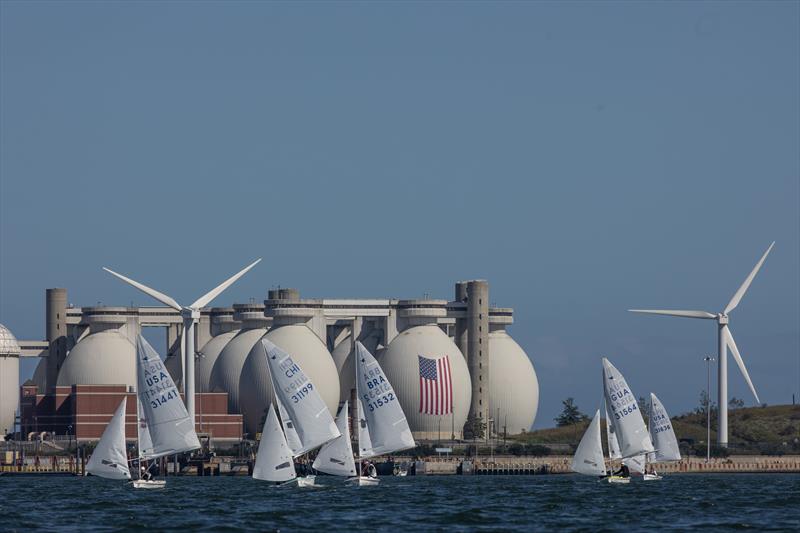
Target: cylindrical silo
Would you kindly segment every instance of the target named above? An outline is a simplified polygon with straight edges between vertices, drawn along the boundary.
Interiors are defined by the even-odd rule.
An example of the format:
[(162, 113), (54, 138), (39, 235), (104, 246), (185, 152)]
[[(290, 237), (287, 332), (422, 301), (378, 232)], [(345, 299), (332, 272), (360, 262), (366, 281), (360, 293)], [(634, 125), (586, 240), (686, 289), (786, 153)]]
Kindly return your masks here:
[(239, 323), (233, 319), (234, 312), (233, 308), (212, 308), (210, 313), (212, 338), (205, 343), (198, 351), (195, 367), (195, 384), (197, 393), (211, 392), (210, 386), (211, 374), (214, 366), (222, 351), (229, 341), (239, 333)]

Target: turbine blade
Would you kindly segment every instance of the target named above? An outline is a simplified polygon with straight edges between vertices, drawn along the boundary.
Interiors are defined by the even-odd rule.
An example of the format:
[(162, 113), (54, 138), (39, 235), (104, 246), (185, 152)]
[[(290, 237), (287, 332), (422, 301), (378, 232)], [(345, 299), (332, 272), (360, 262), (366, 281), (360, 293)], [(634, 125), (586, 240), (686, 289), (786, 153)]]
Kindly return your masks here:
[(730, 349), (738, 366), (748, 385), (755, 398), (756, 402), (760, 405), (760, 401), (738, 349), (730, 331), (726, 326), (724, 329), (726, 343)]
[(653, 314), (702, 319), (716, 319), (717, 315), (705, 311), (683, 310), (661, 310), (639, 309), (630, 309), (627, 311), (631, 312), (645, 314)]
[(145, 293), (164, 304), (178, 311), (182, 311), (182, 307), (172, 298), (162, 293), (124, 276), (105, 267), (102, 268), (104, 270), (132, 286)]
[(727, 314), (736, 308), (756, 275), (776, 242), (773, 241), (756, 265), (733, 296), (723, 312), (725, 314)]
[(252, 268), (261, 261), (261, 257), (224, 282), (195, 301), (190, 307), (194, 309), (199, 309), (205, 306)]

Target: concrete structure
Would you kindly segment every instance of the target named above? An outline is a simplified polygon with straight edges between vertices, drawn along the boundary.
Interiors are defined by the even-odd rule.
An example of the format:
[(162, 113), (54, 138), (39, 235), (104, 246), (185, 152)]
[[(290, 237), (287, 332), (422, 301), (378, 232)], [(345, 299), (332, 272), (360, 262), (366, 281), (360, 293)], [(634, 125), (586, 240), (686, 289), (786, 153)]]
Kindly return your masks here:
[[(245, 412), (246, 431), (255, 432), (270, 393), (267, 376), (250, 350), (268, 331), (276, 343), (294, 355), (317, 384), (333, 413), (343, 400), (353, 399), (354, 368), (352, 354), (355, 341), (361, 341), (380, 361), (394, 385), (417, 439), (436, 439), (462, 435), (464, 422), (470, 410), (484, 421), (491, 433), (502, 433), (505, 425), (512, 434), (532, 425), (538, 404), (538, 382), (529, 358), (504, 330), (513, 320), (513, 309), (489, 307), (489, 288), (486, 280), (458, 281), (454, 300), (338, 299), (301, 299), (297, 289), (271, 289), (264, 303), (235, 304), (232, 308), (200, 309), (193, 336), (199, 349), (195, 374), (199, 392), (228, 392), (228, 408), (231, 413)], [(179, 311), (165, 307), (110, 307), (76, 308), (66, 305), (66, 291), (48, 291), (47, 341), (19, 341), (21, 355), (43, 358), (32, 379), (39, 395), (54, 391), (55, 385), (83, 385), (79, 381), (90, 380), (109, 385), (132, 385), (117, 375), (126, 365), (108, 363), (99, 359), (127, 360), (118, 337), (129, 338), (145, 326), (167, 328), (167, 360), (177, 383), (181, 383), (180, 347), (183, 319)], [(454, 393), (452, 413), (434, 418), (419, 411), (420, 354), (435, 360), (447, 355), (451, 359)], [(57, 372), (54, 380), (49, 374), (53, 354)]]
[(466, 355), (469, 372), (472, 377), (472, 394), (469, 415), (481, 419), (489, 427), (489, 412), (488, 389), (490, 369), (488, 341), (489, 329), (489, 290), (488, 283), (484, 280), (476, 280), (467, 282), (467, 311), (466, 324), (468, 344)]
[(0, 440), (4, 439), (5, 435), (14, 431), (16, 413), (19, 401), (19, 358), (21, 349), (14, 335), (4, 326), (0, 323), (0, 433)]

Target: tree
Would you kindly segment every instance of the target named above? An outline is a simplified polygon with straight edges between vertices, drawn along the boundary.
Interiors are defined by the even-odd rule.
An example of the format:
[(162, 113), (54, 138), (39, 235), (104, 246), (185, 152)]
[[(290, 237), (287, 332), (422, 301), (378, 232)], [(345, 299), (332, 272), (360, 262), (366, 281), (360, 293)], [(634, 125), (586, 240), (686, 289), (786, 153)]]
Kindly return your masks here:
[(729, 409), (733, 410), (744, 407), (745, 403), (742, 399), (737, 399), (736, 397), (732, 397), (729, 401)]
[(473, 415), (469, 415), (463, 429), (463, 435), (465, 439), (479, 439), (484, 438), (485, 434), (486, 426), (481, 417)]
[(579, 408), (575, 405), (573, 397), (570, 397), (563, 401), (562, 400), (563, 409), (560, 415), (554, 419), (558, 427), (573, 425), (589, 419), (586, 415), (580, 412)]

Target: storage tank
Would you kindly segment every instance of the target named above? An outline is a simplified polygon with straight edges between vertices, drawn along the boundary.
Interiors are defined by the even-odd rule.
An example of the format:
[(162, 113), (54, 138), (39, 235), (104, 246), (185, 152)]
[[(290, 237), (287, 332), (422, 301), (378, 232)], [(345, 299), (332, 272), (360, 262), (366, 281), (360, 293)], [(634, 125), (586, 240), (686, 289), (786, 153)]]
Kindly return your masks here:
[(240, 384), (240, 378), (243, 366), (254, 344), (267, 332), (268, 320), (264, 315), (264, 306), (260, 304), (235, 304), (234, 309), (234, 318), (242, 323), (242, 329), (230, 339), (221, 351), (214, 364), (210, 375), (209, 386), (212, 392), (228, 392), (228, 412), (233, 414), (241, 413), (239, 398)]
[(235, 330), (223, 333), (211, 338), (198, 352), (198, 357), (195, 364), (195, 384), (197, 393), (207, 392), (211, 392), (211, 377), (214, 366), (218, 360), (223, 350), (232, 339), (239, 334), (241, 330)]
[[(351, 399), (351, 392), (355, 386), (355, 370), (352, 345), (352, 335), (348, 334), (343, 340), (338, 343), (331, 354), (338, 373), (340, 385), (340, 390), (339, 403), (343, 402)], [(379, 338), (370, 335), (360, 341), (377, 359), (382, 355), (385, 349), (379, 342)]]
[[(272, 328), (264, 337), (272, 342), (291, 355), (316, 387), (331, 413), (335, 418), (338, 409), (340, 389), (336, 366), (324, 342), (304, 324), (287, 324)], [(252, 434), (261, 431), (261, 422), (272, 399), (273, 393), (268, 367), (263, 351), (254, 347), (250, 352), (242, 368), (238, 394), (246, 432)]]
[(530, 430), (537, 414), (539, 397), (538, 379), (531, 360), (515, 340), (503, 329), (489, 332), (489, 361), (491, 369), (489, 377), (489, 400), (490, 418), (496, 420), (494, 429), (497, 434), (503, 434), (504, 430), (510, 435)]
[(19, 367), (20, 347), (14, 335), (4, 325), (0, 324), (0, 433), (0, 441), (4, 440), (5, 435), (14, 431), (15, 417), (19, 404), (20, 391), (19, 378)]
[[(464, 356), (449, 337), (435, 323), (410, 327), (403, 331), (391, 341), (383, 354), (377, 359), (397, 394), (411, 429), (416, 438), (433, 439), (450, 438), (452, 432), (460, 439), (467, 418), (471, 399), (471, 382)], [(448, 360), (452, 387), (452, 407), (423, 409), (422, 396), (430, 394), (421, 383), (421, 364), (428, 366), (421, 359), (434, 360), (435, 368), (434, 372), (437, 380), (443, 379), (443, 374), (437, 370)], [(444, 394), (449, 395), (449, 388), (445, 385), (443, 393), (441, 388), (435, 392), (437, 401)], [(433, 377), (429, 369), (424, 374)], [(430, 414), (437, 411), (445, 414)]]
[(135, 346), (119, 329), (109, 329), (103, 331), (92, 333), (82, 339), (68, 354), (59, 372), (57, 382), (57, 386), (69, 386), (77, 384), (86, 385), (102, 385), (119, 384), (131, 387), (136, 387)]
[(36, 384), (37, 388), (37, 392), (40, 394), (44, 394), (46, 390), (47, 364), (46, 358), (41, 358), (37, 365), (35, 369), (32, 377), (32, 381)]

